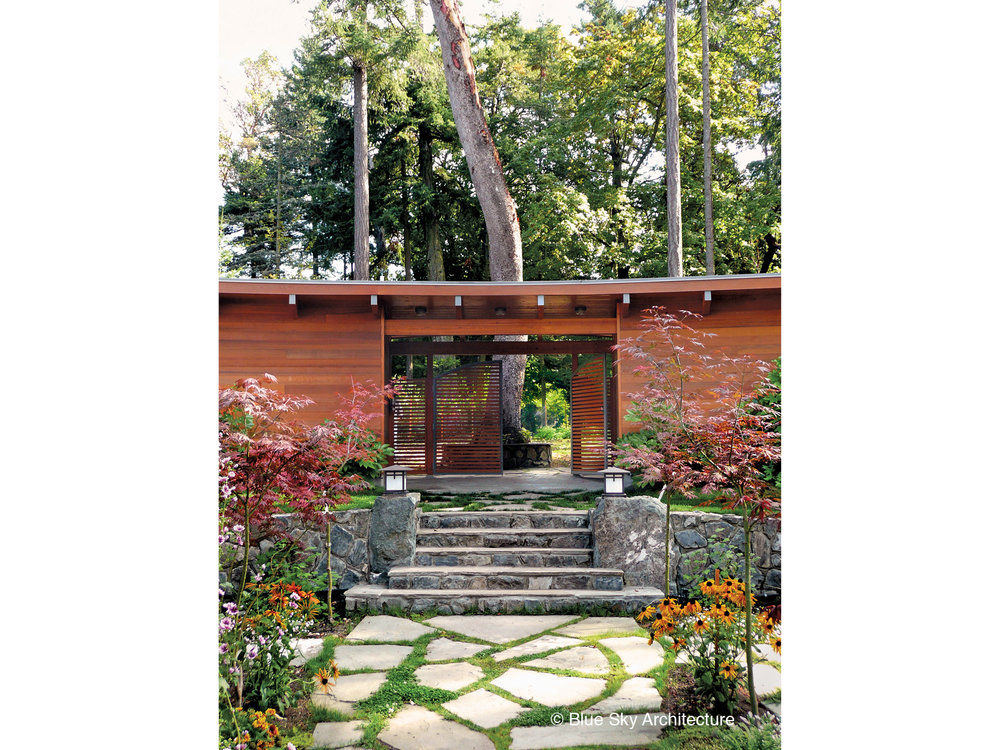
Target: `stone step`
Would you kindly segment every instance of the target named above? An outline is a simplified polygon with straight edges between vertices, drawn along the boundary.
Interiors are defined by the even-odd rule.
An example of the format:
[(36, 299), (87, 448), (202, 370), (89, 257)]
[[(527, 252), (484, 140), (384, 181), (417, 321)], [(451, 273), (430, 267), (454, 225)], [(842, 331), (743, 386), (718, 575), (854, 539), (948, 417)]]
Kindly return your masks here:
[(501, 548), (529, 547), (570, 548), (591, 548), (591, 532), (589, 528), (583, 529), (503, 529), (457, 528), (455, 529), (418, 529), (416, 533), (416, 543), (418, 547), (478, 547)]
[(605, 591), (588, 589), (512, 590), (464, 589), (392, 589), (372, 584), (361, 584), (346, 591), (346, 610), (351, 611), (368, 611), (381, 612), (399, 610), (409, 612), (423, 612), (434, 609), (442, 613), (461, 614), (467, 612), (478, 612), (491, 614), (520, 612), (535, 613), (585, 613), (593, 611), (602, 614), (614, 613), (633, 616), (649, 603), (663, 597), (663, 591), (649, 587), (628, 587), (620, 591)]
[(558, 548), (522, 547), (500, 548), (470, 547), (416, 547), (414, 564), (421, 566), (498, 566), (563, 567), (587, 567), (592, 563), (593, 550), (584, 548)]
[(589, 511), (548, 511), (498, 510), (494, 511), (437, 511), (423, 512), (420, 517), (419, 527), (425, 529), (488, 528), (515, 529), (525, 529), (586, 528), (589, 524)]
[(394, 589), (439, 589), (510, 590), (586, 589), (612, 591), (624, 589), (623, 572), (618, 569), (602, 568), (570, 567), (478, 566), (415, 566), (391, 568), (388, 574), (388, 587)]

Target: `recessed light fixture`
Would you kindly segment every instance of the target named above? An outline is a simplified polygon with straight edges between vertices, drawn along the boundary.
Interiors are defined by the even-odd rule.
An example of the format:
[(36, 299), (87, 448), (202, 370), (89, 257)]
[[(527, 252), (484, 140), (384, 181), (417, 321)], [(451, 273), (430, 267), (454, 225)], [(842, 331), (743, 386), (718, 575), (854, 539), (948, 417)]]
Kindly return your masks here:
[(505, 316), (507, 311), (506, 307), (499, 306), (494, 308), (494, 312), (497, 317), (501, 317)]
[(582, 316), (587, 310), (586, 306), (581, 305), (574, 308), (575, 314), (578, 316)]
[(415, 314), (419, 317), (425, 317), (427, 313), (427, 308), (424, 306), (415, 306)]

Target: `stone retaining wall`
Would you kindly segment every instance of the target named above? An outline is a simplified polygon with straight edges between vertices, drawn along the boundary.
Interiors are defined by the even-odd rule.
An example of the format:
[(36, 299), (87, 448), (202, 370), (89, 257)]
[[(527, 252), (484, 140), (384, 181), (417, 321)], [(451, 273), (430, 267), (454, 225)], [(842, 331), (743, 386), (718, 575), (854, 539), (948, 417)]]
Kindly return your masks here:
[[(670, 547), (671, 593), (685, 593), (685, 576), (701, 576), (712, 569), (706, 558), (712, 544), (732, 550), (741, 578), (744, 564), (742, 517), (734, 514), (719, 514), (690, 511), (671, 513), (671, 543)], [(751, 578), (753, 588), (757, 595), (781, 595), (781, 537), (778, 521), (770, 519), (751, 531)]]
[[(331, 528), (330, 545), (332, 552), (332, 570), (340, 576), (334, 586), (339, 589), (349, 588), (360, 583), (370, 582), (370, 573), (368, 543), (371, 509), (335, 512), (336, 521)], [(293, 538), (301, 539), (307, 552), (319, 552), (313, 569), (325, 576), (327, 563), (326, 554), (326, 527), (307, 528), (291, 514), (282, 514), (274, 517)], [(251, 561), (250, 568), (252, 572), (257, 573), (256, 559), (260, 552), (271, 548), (274, 543), (271, 539), (263, 539), (260, 544), (251, 548), (250, 553)], [(236, 560), (242, 563), (243, 549), (236, 549)], [(227, 580), (225, 573), (220, 573), (221, 583)]]

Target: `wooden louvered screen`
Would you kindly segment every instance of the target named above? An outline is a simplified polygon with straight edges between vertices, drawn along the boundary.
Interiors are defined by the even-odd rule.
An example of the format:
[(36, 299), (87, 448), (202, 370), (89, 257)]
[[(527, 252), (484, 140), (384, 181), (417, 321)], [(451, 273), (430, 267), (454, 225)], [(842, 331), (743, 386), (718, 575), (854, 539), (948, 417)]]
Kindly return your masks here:
[(413, 474), (428, 474), (427, 459), (427, 443), (430, 433), (427, 409), (427, 379), (412, 379), (396, 378), (392, 384), (397, 393), (392, 400), (394, 463), (409, 467)]
[(435, 460), (434, 473), (502, 473), (501, 361), (472, 363), (447, 372), (434, 378), (434, 416)]
[(575, 472), (588, 472), (599, 471), (606, 468), (606, 405), (605, 360), (603, 356), (599, 356), (578, 367), (571, 379), (571, 469)]

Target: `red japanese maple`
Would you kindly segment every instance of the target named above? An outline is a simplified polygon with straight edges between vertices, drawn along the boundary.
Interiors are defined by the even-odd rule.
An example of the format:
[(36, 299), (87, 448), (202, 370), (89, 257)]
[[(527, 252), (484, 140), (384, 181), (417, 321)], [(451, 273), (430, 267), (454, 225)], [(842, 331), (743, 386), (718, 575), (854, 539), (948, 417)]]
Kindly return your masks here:
[[(734, 356), (711, 345), (712, 335), (695, 329), (687, 321), (701, 317), (685, 311), (675, 316), (661, 306), (644, 311), (640, 334), (616, 347), (631, 360), (645, 384), (638, 392), (631, 394), (632, 408), (627, 418), (652, 430), (655, 439), (644, 444), (616, 448), (616, 459), (627, 468), (640, 472), (644, 483), (662, 483), (660, 498), (667, 497), (667, 533), (669, 538), (669, 494), (675, 491), (692, 498), (697, 490), (722, 494), (724, 506), (743, 515), (744, 539), (744, 578), (747, 594), (745, 622), (748, 644), (752, 603), (749, 542), (752, 528), (769, 516), (779, 516), (780, 499), (763, 474), (764, 466), (780, 459), (780, 437), (773, 429), (778, 411), (753, 397), (775, 392), (765, 378), (772, 366), (745, 355)], [(749, 645), (746, 651), (749, 689), (752, 707), (757, 712)], [(667, 586), (671, 579), (667, 557)]]
[(350, 462), (370, 460), (374, 454), (365, 438), (392, 389), (368, 383), (354, 383), (349, 395), (324, 424), (310, 427), (293, 418), (296, 412), (313, 403), (310, 398), (285, 394), (264, 385), (277, 379), (266, 373), (261, 379), (245, 378), (219, 392), (219, 441), (220, 461), (225, 481), (220, 484), (220, 514), (223, 525), (236, 530), (245, 551), (240, 591), (245, 587), (251, 547), (265, 537), (287, 537), (285, 530), (274, 518), (275, 513), (289, 511), (308, 524), (316, 525), (333, 520), (329, 513), (332, 507), (348, 500), (351, 493), (365, 489), (366, 483), (359, 475), (346, 473), (345, 468)]

